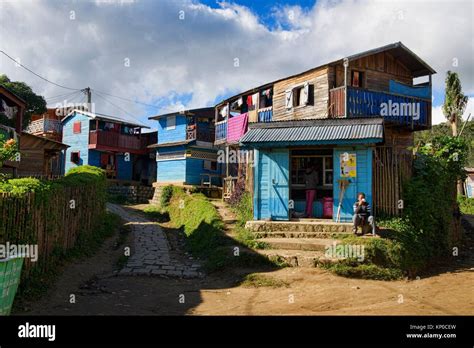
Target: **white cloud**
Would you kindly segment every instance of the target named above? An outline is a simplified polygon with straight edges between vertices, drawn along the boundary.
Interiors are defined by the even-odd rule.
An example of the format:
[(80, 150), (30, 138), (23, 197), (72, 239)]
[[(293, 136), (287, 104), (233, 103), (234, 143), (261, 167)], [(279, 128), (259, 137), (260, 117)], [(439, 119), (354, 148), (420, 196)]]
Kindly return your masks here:
[[(211, 105), (218, 96), (237, 92), (358, 52), (400, 40), (438, 71), (433, 80), (435, 89), (442, 91), (446, 69), (459, 72), (465, 94), (474, 95), (472, 2), (447, 0), (434, 3), (425, 1), (346, 1), (320, 0), (312, 8), (305, 10), (297, 6), (285, 6), (274, 8), (273, 13), (276, 23), (265, 26), (256, 14), (246, 7), (222, 1), (219, 8), (210, 8), (196, 0), (166, 1), (117, 1), (82, 2), (32, 1), (0, 2), (0, 47), (40, 74), (61, 84), (79, 88), (87, 87), (151, 104), (158, 104), (162, 109), (151, 111), (140, 105), (109, 97), (109, 100), (144, 120), (148, 114), (169, 111), (173, 107), (201, 107)], [(44, 82), (0, 56), (0, 73), (5, 73), (12, 79), (28, 82), (38, 94), (52, 96), (67, 92)], [(98, 111), (106, 113), (121, 112), (93, 95)], [(457, 67), (451, 66), (455, 57), (459, 63)], [(75, 12), (75, 20), (70, 19), (71, 10)], [(234, 67), (235, 58), (239, 59), (239, 67)], [(180, 19), (180, 11), (184, 11), (184, 20)]]

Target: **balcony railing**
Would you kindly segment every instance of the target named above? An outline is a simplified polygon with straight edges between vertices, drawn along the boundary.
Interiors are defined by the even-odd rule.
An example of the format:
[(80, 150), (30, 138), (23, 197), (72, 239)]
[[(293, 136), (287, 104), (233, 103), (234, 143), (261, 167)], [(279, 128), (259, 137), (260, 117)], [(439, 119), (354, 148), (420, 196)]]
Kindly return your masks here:
[[(415, 97), (368, 90), (359, 88), (347, 87), (347, 117), (362, 117), (379, 116), (383, 117), (386, 121), (410, 126), (429, 127), (431, 124), (431, 101)], [(345, 114), (345, 87), (341, 87), (330, 90), (329, 95), (330, 99), (329, 115), (332, 117), (343, 117)]]
[(194, 140), (206, 142), (214, 142), (215, 138), (215, 133), (214, 128), (193, 125), (189, 125), (188, 127), (187, 125), (186, 139), (189, 140)]
[(116, 132), (108, 131), (90, 131), (89, 144), (96, 148), (102, 146), (119, 150), (144, 150), (146, 147), (147, 138), (139, 135), (124, 135)]
[(62, 128), (61, 123), (59, 120), (44, 118), (43, 118), (30, 122), (30, 123), (27, 128), (27, 132), (32, 134), (47, 133), (54, 133), (58, 134), (62, 132)]
[(218, 141), (225, 141), (227, 137), (227, 120), (223, 120), (225, 121), (216, 122), (215, 125), (215, 140)]

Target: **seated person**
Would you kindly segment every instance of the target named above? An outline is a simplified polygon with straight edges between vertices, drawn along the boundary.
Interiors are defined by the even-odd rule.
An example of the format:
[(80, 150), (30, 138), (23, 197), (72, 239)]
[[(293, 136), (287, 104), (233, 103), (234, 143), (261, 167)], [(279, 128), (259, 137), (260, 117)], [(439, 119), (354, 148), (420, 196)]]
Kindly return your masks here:
[(374, 233), (374, 225), (373, 216), (371, 216), (371, 208), (369, 203), (365, 199), (365, 194), (361, 192), (358, 194), (358, 198), (357, 202), (355, 202), (353, 207), (354, 211), (353, 220), (354, 227), (353, 228), (353, 232), (357, 235), (357, 229), (360, 225), (363, 228), (368, 223), (371, 227)]

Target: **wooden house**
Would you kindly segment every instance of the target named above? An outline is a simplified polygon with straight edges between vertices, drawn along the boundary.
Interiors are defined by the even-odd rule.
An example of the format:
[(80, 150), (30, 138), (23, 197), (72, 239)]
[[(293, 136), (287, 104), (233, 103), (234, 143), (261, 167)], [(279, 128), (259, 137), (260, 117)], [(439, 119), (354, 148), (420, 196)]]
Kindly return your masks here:
[(21, 158), (20, 164), (17, 170), (17, 175), (21, 177), (36, 177), (47, 178), (64, 175), (64, 164), (63, 159), (65, 158), (64, 154), (68, 146), (58, 141), (35, 135), (23, 132), (21, 138), (20, 148)]
[[(304, 210), (305, 198), (304, 172), (310, 165), (317, 168), (319, 180), (316, 199), (313, 209), (314, 216), (350, 221), (352, 214), (352, 207), (358, 192), (364, 192), (376, 213), (398, 214), (398, 203), (401, 198), (401, 182), (403, 177), (410, 175), (410, 154), (408, 147), (413, 144), (413, 131), (431, 128), (431, 75), (436, 72), (413, 52), (399, 42), (343, 58), (292, 76), (269, 83), (229, 98), (216, 106), (216, 135), (215, 144), (230, 152), (233, 148), (252, 152), (251, 160), (237, 163), (237, 176), (245, 172), (253, 194), (254, 220), (287, 220)], [(233, 181), (232, 172), (233, 163), (226, 163), (226, 172)], [(425, 79), (420, 85), (418, 78)]]
[(33, 114), (30, 122), (26, 130), (26, 132), (34, 135), (44, 137), (52, 140), (62, 142), (62, 127), (61, 120), (64, 116), (61, 109), (53, 108), (48, 108), (46, 112), (42, 114)]
[[(26, 106), (26, 102), (5, 87), (0, 85), (0, 132), (3, 140), (15, 139), (19, 143), (21, 144), (21, 137), (23, 116)], [(2, 171), (15, 175), (20, 164), (20, 161), (8, 161), (4, 163)]]
[(158, 121), (158, 142), (149, 147), (156, 150), (157, 185), (175, 184), (180, 185), (192, 185), (215, 186), (220, 184), (221, 169), (217, 162), (217, 151), (214, 145), (215, 134), (214, 120), (215, 112), (213, 107), (209, 107), (159, 115), (149, 118)]
[(61, 120), (63, 143), (69, 145), (65, 155), (65, 168), (66, 172), (73, 167), (87, 164), (103, 168), (106, 172), (109, 179), (131, 181), (138, 181), (147, 183), (150, 163), (154, 163), (150, 158), (150, 151), (147, 146), (156, 141), (156, 133), (143, 134), (141, 129), (150, 128), (139, 122), (127, 120), (119, 117), (87, 112), (82, 110), (74, 110)]

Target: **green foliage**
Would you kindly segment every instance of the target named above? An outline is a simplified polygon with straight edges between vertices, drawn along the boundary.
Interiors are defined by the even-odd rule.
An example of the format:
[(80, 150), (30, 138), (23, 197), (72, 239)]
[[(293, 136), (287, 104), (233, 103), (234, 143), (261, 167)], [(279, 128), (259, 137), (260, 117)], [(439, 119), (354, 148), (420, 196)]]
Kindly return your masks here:
[(236, 246), (243, 252), (242, 245), (224, 234), (224, 224), (220, 216), (215, 208), (209, 200), (201, 193), (188, 194), (178, 187), (174, 187), (172, 197), (166, 209), (169, 214), (170, 220), (174, 226), (183, 230), (186, 236), (186, 246), (191, 253), (196, 257), (206, 261), (204, 267), (210, 272), (222, 269), (226, 267), (231, 267), (238, 266), (242, 267), (263, 266), (274, 266), (274, 263), (263, 257), (255, 253), (247, 253), (241, 252), (237, 258), (232, 252)]
[[(438, 138), (444, 136), (450, 136), (452, 131), (448, 124), (444, 123), (443, 124), (435, 125), (429, 130), (415, 132), (415, 144), (422, 144), (432, 143), (434, 138)], [(468, 157), (467, 161), (466, 166), (470, 167), (474, 167), (474, 121), (469, 121), (465, 126), (462, 132), (459, 137), (462, 139), (464, 139), (468, 147)]]
[(446, 86), (445, 91), (445, 100), (442, 109), (445, 116), (450, 123), (457, 123), (460, 121), (466, 107), (468, 101), (468, 97), (463, 94), (460, 80), (456, 72), (447, 71), (446, 79), (445, 82)]
[[(412, 177), (403, 185), (404, 209), (402, 218), (392, 218), (384, 220), (378, 220), (378, 225), (394, 231), (390, 238), (369, 238), (349, 237), (342, 239), (342, 244), (364, 245), (364, 259), (362, 263), (348, 260), (334, 266), (328, 266), (331, 270), (340, 275), (377, 279), (395, 279), (402, 274), (407, 274), (412, 277), (425, 268), (434, 260), (448, 256), (453, 242), (453, 221), (457, 207), (456, 196), (456, 182), (464, 177), (464, 168), (467, 158), (468, 148), (465, 139), (446, 136), (434, 137), (431, 142), (419, 146), (413, 166), (414, 172)], [(472, 209), (471, 202), (464, 199), (464, 209)]]
[(327, 267), (336, 274), (341, 276), (353, 278), (359, 278), (377, 280), (394, 280), (399, 279), (404, 275), (399, 269), (393, 268), (386, 268), (382, 267), (372, 264), (360, 264), (354, 265), (342, 262)]
[(164, 187), (163, 186), (160, 199), (160, 203), (161, 207), (167, 207), (172, 197), (174, 189), (172, 185), (168, 185)]
[(147, 218), (153, 221), (160, 222), (165, 222), (169, 221), (169, 214), (163, 210), (156, 206), (147, 206), (147, 207), (143, 209), (143, 211)]
[(18, 154), (18, 146), (17, 142), (13, 139), (11, 139), (5, 140), (5, 136), (2, 134), (0, 134), (0, 169), (5, 161), (14, 160), (16, 155)]
[(458, 196), (458, 205), (459, 203), (461, 213), (464, 214), (474, 215), (474, 198), (470, 198), (462, 196)]
[[(30, 86), (23, 82), (17, 81), (12, 81), (5, 75), (0, 75), (0, 85), (4, 86), (26, 102), (26, 109), (23, 116), (23, 128), (26, 128), (29, 123), (31, 119), (31, 114), (41, 114), (47, 111), (45, 99), (41, 96), (34, 93)], [(5, 116), (3, 120), (1, 115), (0, 118), (0, 123), (2, 123), (14, 127), (15, 125), (11, 124), (11, 120), (9, 120)]]

